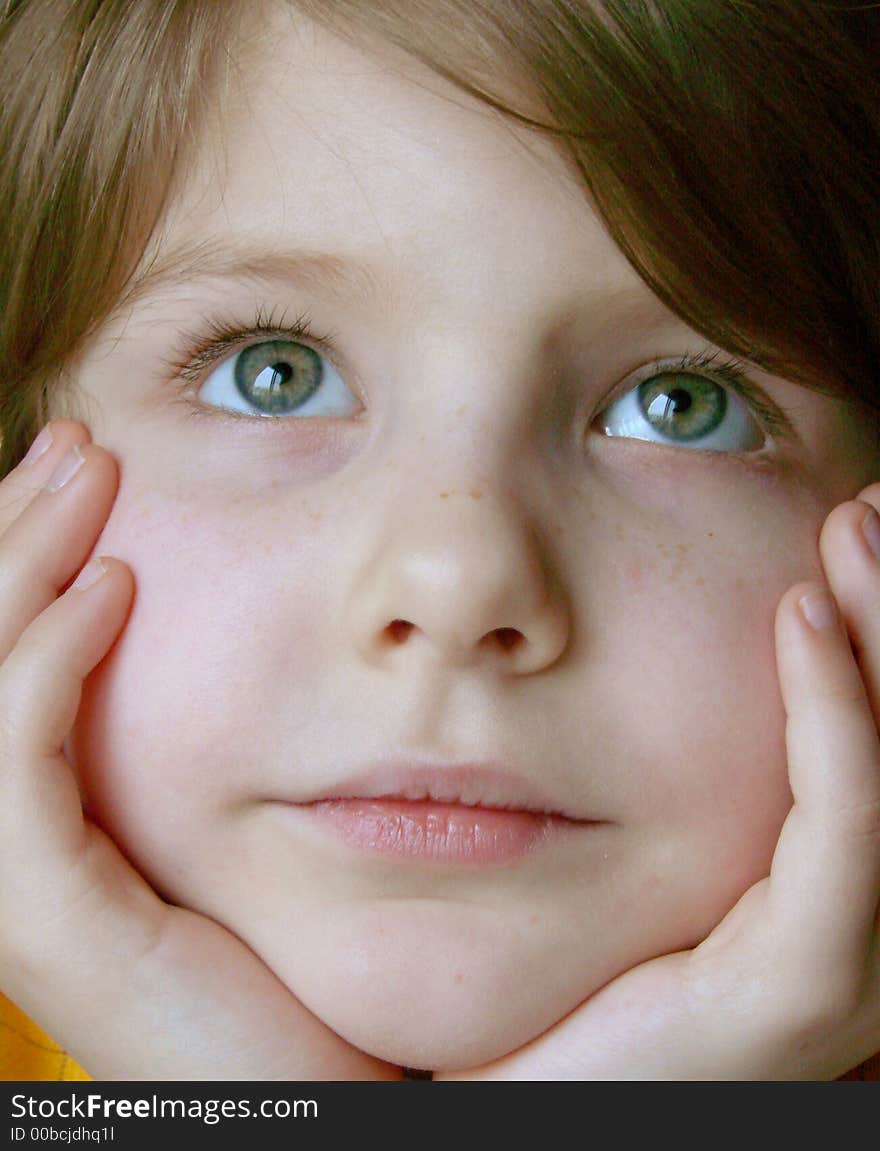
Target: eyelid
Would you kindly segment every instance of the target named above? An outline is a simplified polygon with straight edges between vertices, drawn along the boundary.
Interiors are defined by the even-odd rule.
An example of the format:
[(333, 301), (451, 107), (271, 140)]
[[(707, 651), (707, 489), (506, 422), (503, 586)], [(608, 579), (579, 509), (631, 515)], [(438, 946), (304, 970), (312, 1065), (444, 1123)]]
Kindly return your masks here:
[(177, 345), (170, 355), (160, 360), (169, 378), (184, 382), (191, 388), (200, 384), (205, 370), (224, 360), (229, 354), (240, 352), (253, 345), (274, 340), (283, 340), (305, 345), (322, 354), (338, 368), (338, 359), (334, 333), (320, 333), (315, 330), (308, 313), (302, 312), (290, 323), (286, 322), (286, 311), (276, 320), (274, 311), (267, 314), (259, 307), (253, 322), (244, 325), (233, 319), (219, 318), (208, 320), (202, 334), (194, 337), (182, 334), (182, 344)]
[[(657, 359), (629, 374), (603, 407), (603, 411), (652, 376), (677, 373), (708, 377), (739, 395), (759, 421), (762, 429), (772, 441), (790, 444), (800, 443), (793, 421), (785, 410), (747, 374), (750, 366), (747, 362), (732, 357), (724, 358), (727, 354), (718, 349), (709, 348), (694, 352), (687, 350), (682, 356)], [(758, 453), (738, 453), (752, 456)]]

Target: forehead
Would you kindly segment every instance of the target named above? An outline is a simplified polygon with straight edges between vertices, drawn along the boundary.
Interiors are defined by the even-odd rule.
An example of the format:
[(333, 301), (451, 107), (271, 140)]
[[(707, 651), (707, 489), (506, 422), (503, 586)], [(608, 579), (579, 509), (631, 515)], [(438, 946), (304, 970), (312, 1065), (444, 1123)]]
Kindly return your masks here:
[(565, 155), (556, 146), (470, 96), (399, 51), (372, 42), (367, 52), (336, 36), (282, 3), (266, 8), (265, 23), (238, 46), (225, 88), (212, 108), (192, 160), (179, 175), (169, 209), (145, 257), (144, 264), (184, 243), (189, 249), (222, 244), (246, 261), (248, 252), (297, 251), (328, 254), (366, 270), (354, 280), (376, 287), (370, 270), (382, 268), (389, 278), (430, 283), (434, 275), (453, 275), (457, 260), (469, 278), (483, 251), (490, 263), (499, 252), (540, 236), (543, 251), (567, 250), (574, 258), (553, 270), (564, 291), (566, 280), (583, 281), (584, 268), (600, 267), (606, 290), (646, 289), (607, 237)]

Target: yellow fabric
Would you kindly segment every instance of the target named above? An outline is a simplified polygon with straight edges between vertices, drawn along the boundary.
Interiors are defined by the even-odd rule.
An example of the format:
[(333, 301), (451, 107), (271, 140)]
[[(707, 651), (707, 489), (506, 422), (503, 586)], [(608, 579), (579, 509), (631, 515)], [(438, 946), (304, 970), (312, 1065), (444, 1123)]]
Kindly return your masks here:
[(0, 994), (0, 1081), (86, 1081), (92, 1079), (84, 1070), (7, 998)]

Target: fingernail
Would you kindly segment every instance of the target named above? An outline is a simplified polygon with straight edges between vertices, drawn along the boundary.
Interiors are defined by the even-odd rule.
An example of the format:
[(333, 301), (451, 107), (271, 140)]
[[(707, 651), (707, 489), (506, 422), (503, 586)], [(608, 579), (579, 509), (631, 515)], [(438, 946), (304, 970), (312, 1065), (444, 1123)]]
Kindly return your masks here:
[(862, 532), (869, 547), (875, 558), (880, 559), (880, 517), (875, 509), (871, 508), (866, 515), (862, 522)]
[(34, 440), (26, 454), (21, 461), (22, 465), (32, 466), (42, 456), (46, 453), (53, 443), (53, 439), (52, 434), (49, 428), (45, 427)]
[(70, 585), (71, 589), (84, 590), (96, 583), (106, 572), (106, 567), (98, 556), (89, 561), (87, 565), (82, 569), (74, 582)]
[(835, 604), (831, 596), (824, 592), (817, 591), (804, 596), (798, 601), (801, 612), (809, 625), (815, 630), (830, 630), (837, 627), (837, 613)]
[(76, 473), (85, 461), (85, 457), (75, 444), (62, 459), (46, 484), (44, 489), (50, 492), (56, 492), (67, 483)]

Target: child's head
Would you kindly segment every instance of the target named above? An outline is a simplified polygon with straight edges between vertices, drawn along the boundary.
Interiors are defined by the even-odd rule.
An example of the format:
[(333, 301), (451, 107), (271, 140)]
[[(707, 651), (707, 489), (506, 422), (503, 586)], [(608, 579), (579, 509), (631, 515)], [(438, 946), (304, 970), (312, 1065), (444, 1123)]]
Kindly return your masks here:
[[(88, 682), (71, 744), (90, 811), (166, 898), (209, 914), (241, 936), (314, 1012), (364, 1050), (413, 1066), (460, 1066), (502, 1054), (544, 1030), (609, 978), (647, 957), (696, 944), (767, 867), (790, 800), (773, 642), (774, 609), (789, 585), (821, 576), (816, 534), (830, 508), (876, 478), (877, 216), (860, 148), (877, 157), (877, 12), (837, 12), (820, 5), (588, 4), (550, 3), (99, 4), (24, 3), (13, 9), (0, 50), (4, 86), (2, 383), (4, 471), (19, 457), (46, 414), (79, 417), (120, 463), (120, 493), (96, 550), (129, 563), (138, 585), (131, 618), (116, 647)], [(481, 816), (486, 838), (474, 848), (439, 834), (440, 860), (390, 845), (388, 810), (348, 804), (345, 823), (301, 806), (326, 797), (427, 791), (434, 797), (556, 812), (547, 833), (522, 853), (527, 817)], [(756, 392), (740, 392), (729, 357), (740, 356)], [(472, 822), (461, 807), (445, 813), (464, 837)], [(681, 358), (716, 352), (716, 361), (687, 368)], [(370, 826), (388, 851), (363, 841)]]

